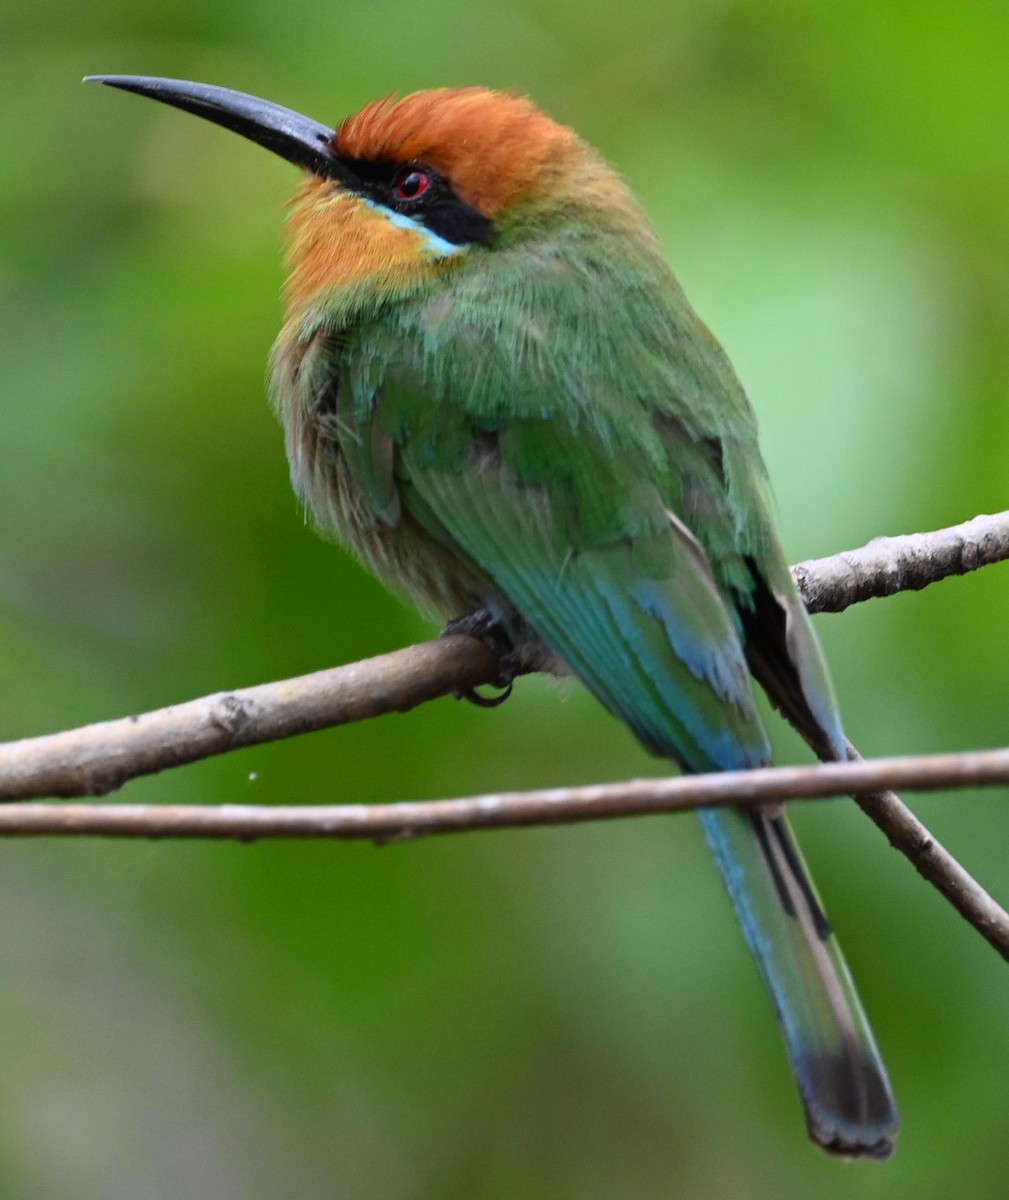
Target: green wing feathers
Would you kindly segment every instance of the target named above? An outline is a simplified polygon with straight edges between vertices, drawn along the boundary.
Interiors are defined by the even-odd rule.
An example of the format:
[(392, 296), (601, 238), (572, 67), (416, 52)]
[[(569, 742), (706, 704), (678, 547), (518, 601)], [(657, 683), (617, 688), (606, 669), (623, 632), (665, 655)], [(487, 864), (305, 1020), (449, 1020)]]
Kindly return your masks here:
[[(498, 459), (451, 474), (423, 467), (404, 452), (404, 502), (425, 521), (432, 512), (440, 526), (448, 528), (460, 546), (492, 578), (503, 596), (588, 685), (601, 701), (631, 728), (650, 749), (697, 771), (722, 758), (753, 766), (766, 760), (770, 749), (754, 708), (747, 666), (731, 619), (718, 600), (710, 574), (701, 570), (691, 548), (678, 543), (667, 520), (663, 550), (630, 537), (576, 549), (566, 541), (554, 517), (549, 490), (509, 479)], [(658, 541), (658, 535), (641, 533), (642, 541)]]

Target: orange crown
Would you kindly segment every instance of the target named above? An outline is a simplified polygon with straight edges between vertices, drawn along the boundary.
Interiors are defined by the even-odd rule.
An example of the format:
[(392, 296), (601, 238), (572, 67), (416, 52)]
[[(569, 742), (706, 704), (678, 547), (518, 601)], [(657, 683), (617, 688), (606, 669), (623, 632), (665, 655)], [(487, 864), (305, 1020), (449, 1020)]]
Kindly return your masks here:
[(559, 167), (588, 150), (571, 130), (551, 120), (525, 98), (477, 87), (458, 89), (439, 89), (373, 102), (338, 126), (333, 147), (338, 154), (356, 159), (427, 164), (451, 181), (457, 196), (491, 218), (533, 189), (547, 187), (552, 176), (551, 163)]

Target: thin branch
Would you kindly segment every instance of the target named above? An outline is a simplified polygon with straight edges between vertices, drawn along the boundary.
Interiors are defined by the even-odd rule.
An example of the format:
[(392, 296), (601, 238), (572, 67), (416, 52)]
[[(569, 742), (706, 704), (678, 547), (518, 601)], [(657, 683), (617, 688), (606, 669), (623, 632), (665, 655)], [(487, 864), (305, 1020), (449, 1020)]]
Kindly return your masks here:
[(326, 671), (204, 697), (139, 715), (98, 723), (64, 732), (0, 744), (0, 801), (46, 797), (94, 796), (107, 794), (131, 779), (246, 747), (394, 712), (404, 712), (428, 700), (491, 683), (500, 674), (496, 655), (483, 642), (458, 634)]
[(250, 841), (266, 838), (322, 838), (381, 841), (412, 840), (431, 835), (528, 826), (562, 824), (689, 811), (711, 807), (762, 805), (879, 792), (889, 789), (924, 791), (1009, 785), (1009, 749), (990, 750), (749, 769), (517, 792), (504, 792), (447, 800), (300, 806), (227, 805), (223, 806), (21, 802), (0, 807), (0, 836), (91, 835), (134, 837), (227, 838)]
[[(887, 789), (928, 790), (1009, 784), (1009, 748), (999, 750), (761, 769), (526, 792), (492, 794), (461, 799), (387, 804), (284, 807), (230, 805), (225, 807), (22, 803), (0, 808), (0, 837), (60, 835), (161, 838), (218, 838), (251, 841), (267, 838), (322, 838), (386, 842), (469, 831), (571, 823), (669, 813), (704, 807), (750, 805), (883, 792)], [(1003, 957), (1009, 960), (1009, 916), (959, 867), (920, 826), (904, 829), (904, 834), (921, 840), (929, 862), (961, 881), (959, 886), (942, 890)]]
[[(953, 906), (1003, 957), (1009, 960), (1009, 915), (973, 877), (933, 836), (928, 829), (891, 789), (862, 793), (852, 793), (852, 797), (866, 815), (884, 832), (892, 847), (909, 859), (921, 876), (935, 887)], [(850, 741), (846, 743), (850, 762), (865, 762)]]
[(1009, 511), (993, 515), (980, 515), (959, 525), (927, 533), (875, 538), (864, 547), (829, 557), (802, 562), (793, 567), (793, 576), (808, 610), (812, 613), (841, 611), (858, 602), (903, 591), (918, 590), (943, 578), (965, 574), (984, 566), (1009, 559)]

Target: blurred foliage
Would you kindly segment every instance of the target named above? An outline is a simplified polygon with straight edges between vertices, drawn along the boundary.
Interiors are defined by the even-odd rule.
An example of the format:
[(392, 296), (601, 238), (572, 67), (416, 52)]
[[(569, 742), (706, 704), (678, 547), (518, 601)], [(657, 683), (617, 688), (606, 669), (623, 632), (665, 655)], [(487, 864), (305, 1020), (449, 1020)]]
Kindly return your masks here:
[[(91, 6), (7, 0), (0, 17), (0, 396), (0, 662), (0, 737), (14, 738), (367, 656), (432, 632), (305, 525), (288, 488), (281, 439), (263, 398), (264, 361), (279, 318), (277, 230), (292, 168), (224, 132), (150, 103), (77, 83), (89, 71), (165, 74), (238, 86), (332, 121), (386, 92), (474, 81), (526, 91), (605, 150), (641, 194), (695, 303), (723, 339), (758, 408), (787, 544), (794, 559), (1009, 507), (1009, 9), (986, 0), (797, 3), (793, 0), (644, 0), (621, 6), (593, 0), (372, 0), (367, 4), (122, 0)], [(807, 1146), (772, 1016), (691, 819), (459, 838), (407, 846), (6, 843), (0, 849), (0, 1194), (20, 1200), (343, 1197), (359, 1200), (622, 1200), (627, 1197), (1003, 1197), (1006, 1188), (1007, 969), (852, 808), (842, 803), (807, 807), (796, 819), (871, 1013), (901, 1101), (905, 1130), (890, 1166), (842, 1166)], [(413, 713), (240, 754), (129, 786), (123, 799), (214, 803), (376, 801), (625, 777), (660, 769), (576, 687), (528, 679), (500, 712), (442, 701)], [(1004, 745), (1009, 674), (1006, 566), (819, 621), (853, 738), (869, 754)], [(921, 798), (918, 811), (997, 895), (1009, 896), (1006, 795)]]

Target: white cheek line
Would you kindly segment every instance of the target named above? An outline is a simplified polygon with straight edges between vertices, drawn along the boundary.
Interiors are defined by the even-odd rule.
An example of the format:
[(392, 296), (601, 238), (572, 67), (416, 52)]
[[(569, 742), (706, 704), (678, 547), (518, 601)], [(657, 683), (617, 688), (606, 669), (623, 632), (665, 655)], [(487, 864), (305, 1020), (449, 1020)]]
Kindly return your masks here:
[(447, 257), (457, 254), (468, 248), (465, 244), (455, 244), (439, 236), (420, 222), (409, 216), (392, 210), (377, 202), (365, 197), (360, 197), (361, 201), (370, 208), (380, 214), (396, 227), (412, 231), (420, 235), (423, 239), (429, 252), (436, 258)]

